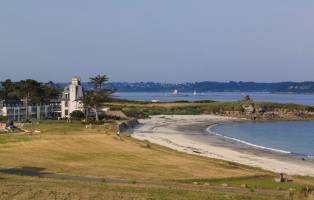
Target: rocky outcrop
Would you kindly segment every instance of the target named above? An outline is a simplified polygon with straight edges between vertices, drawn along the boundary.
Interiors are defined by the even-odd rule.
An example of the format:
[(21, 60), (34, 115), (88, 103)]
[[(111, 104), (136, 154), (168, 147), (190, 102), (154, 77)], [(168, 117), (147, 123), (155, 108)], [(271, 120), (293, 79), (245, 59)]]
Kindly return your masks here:
[(137, 119), (134, 118), (132, 119), (121, 121), (117, 121), (116, 123), (112, 124), (108, 128), (115, 132), (124, 132), (130, 129), (132, 129), (136, 127), (136, 126), (140, 124), (139, 123)]
[(251, 112), (243, 111), (242, 112), (236, 111), (227, 111), (223, 113), (222, 114), (222, 115), (227, 116), (241, 118), (245, 118), (253, 120), (266, 120), (264, 121), (273, 120), (314, 120), (314, 112), (304, 111), (298, 111), (296, 110), (292, 111), (288, 111), (284, 109), (264, 110), (259, 109), (261, 108), (255, 108), (255, 112)]
[(253, 102), (254, 101), (250, 98), (251, 97), (247, 95), (247, 96), (244, 97), (242, 106), (241, 106), (243, 110), (243, 112), (247, 115), (253, 115), (251, 114), (255, 113), (255, 108)]
[(251, 104), (244, 104), (243, 106), (242, 104), (243, 111), (246, 115), (250, 115), (254, 113), (255, 111), (255, 107)]
[(219, 113), (221, 114), (225, 116), (228, 116), (240, 118), (245, 118), (253, 120), (266, 120), (264, 121), (271, 120), (314, 120), (314, 111), (302, 110), (282, 108), (274, 108), (261, 105), (262, 106), (257, 106), (249, 96), (247, 96), (240, 102), (242, 103), (241, 108), (243, 108), (239, 111), (226, 111)]
[(126, 121), (125, 121), (121, 123), (120, 123), (118, 127), (120, 132), (123, 132), (129, 130), (127, 129), (132, 129), (136, 127), (139, 123), (137, 119), (131, 119)]

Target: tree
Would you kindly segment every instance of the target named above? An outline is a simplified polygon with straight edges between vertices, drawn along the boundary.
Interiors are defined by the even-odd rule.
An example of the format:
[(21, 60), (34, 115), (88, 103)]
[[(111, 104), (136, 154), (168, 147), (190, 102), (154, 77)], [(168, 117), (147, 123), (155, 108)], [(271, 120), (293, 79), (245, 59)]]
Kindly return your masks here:
[(6, 80), (0, 84), (0, 99), (8, 100), (16, 100), (25, 99), (27, 106), (29, 101), (33, 103), (37, 103), (57, 98), (61, 93), (61, 91), (53, 82), (45, 83), (41, 83), (34, 80), (29, 79), (25, 80), (22, 80), (18, 82), (13, 82), (9, 79)]
[(94, 89), (98, 89), (97, 88), (101, 89), (104, 83), (108, 81), (109, 80), (107, 76), (105, 75), (98, 75), (94, 77), (92, 77), (90, 78), (90, 82), (94, 85)]
[(17, 85), (10, 80), (12, 79), (8, 79), (3, 82), (2, 81), (1, 87), (2, 85), (1, 90), (1, 98), (4, 99), (18, 99), (18, 92), (16, 86)]
[(96, 122), (98, 122), (99, 121), (99, 117), (98, 113), (99, 109), (104, 102), (110, 98), (113, 91), (109, 89), (103, 87), (104, 83), (108, 81), (109, 80), (106, 75), (98, 75), (95, 77), (91, 77), (90, 80), (93, 85), (94, 83), (94, 89), (90, 91), (86, 91), (85, 94), (84, 99), (85, 106), (93, 108), (94, 112), (95, 110), (95, 114)]
[(5, 94), (3, 84), (1, 81), (0, 86), (0, 100), (1, 100), (5, 99)]
[(84, 90), (83, 88), (83, 94), (84, 94), (82, 98), (78, 100), (80, 100), (83, 104), (85, 113), (85, 121), (87, 121), (89, 116), (89, 110), (88, 112), (90, 105), (91, 107), (91, 94), (90, 94), (91, 92), (87, 90)]
[(56, 85), (51, 82), (45, 84), (41, 84), (40, 88), (41, 92), (40, 93), (40, 97), (42, 101), (44, 100), (48, 100), (58, 98), (61, 93), (61, 90), (56, 87)]
[(80, 120), (84, 119), (85, 115), (82, 111), (78, 110), (76, 110), (71, 113), (70, 114), (71, 119), (76, 120)]
[(38, 95), (40, 92), (40, 83), (34, 80), (28, 79), (27, 80), (23, 80), (18, 83), (17, 86), (19, 90), (19, 96), (22, 100), (23, 98), (25, 99), (26, 113), (26, 120), (28, 120), (28, 104), (30, 99), (34, 102), (38, 102), (41, 100), (39, 96)]

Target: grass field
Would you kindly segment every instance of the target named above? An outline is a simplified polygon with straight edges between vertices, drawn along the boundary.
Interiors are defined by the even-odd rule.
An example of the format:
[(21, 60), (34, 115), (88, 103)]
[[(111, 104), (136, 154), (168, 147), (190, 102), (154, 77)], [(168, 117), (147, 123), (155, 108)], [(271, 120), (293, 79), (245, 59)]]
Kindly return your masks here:
[(279, 194), (272, 194), (258, 195), (254, 192), (248, 190), (244, 191), (237, 191), (225, 189), (222, 191), (216, 191), (216, 188), (207, 188), (199, 186), (156, 186), (133, 184), (128, 185), (85, 182), (60, 180), (56, 180), (40, 178), (21, 177), (2, 175), (0, 177), (0, 199), (43, 199), (47, 200), (64, 199), (102, 199), (106, 200), (111, 199), (122, 199), (157, 200), (161, 199), (178, 200), (241, 200), (275, 200), (282, 199), (283, 195)]
[[(135, 140), (126, 134), (122, 135), (121, 139), (101, 125), (90, 128), (86, 128), (83, 124), (76, 122), (71, 123), (59, 122), (43, 122), (25, 127), (30, 130), (40, 130), (41, 134), (0, 136), (0, 194), (0, 199), (287, 199), (289, 191), (293, 189), (299, 191), (306, 186), (314, 185), (314, 179), (309, 177), (293, 177), (294, 182), (287, 184), (275, 183), (273, 180), (276, 175), (262, 170), (233, 163), (180, 153), (160, 146)], [(77, 177), (71, 180), (66, 176), (59, 178), (52, 176), (48, 178), (44, 177), (40, 178), (35, 176), (44, 175), (48, 172), (52, 174), (61, 174)], [(23, 170), (31, 170), (35, 173), (11, 173), (6, 169)], [(86, 181), (85, 177), (91, 177), (96, 179)]]

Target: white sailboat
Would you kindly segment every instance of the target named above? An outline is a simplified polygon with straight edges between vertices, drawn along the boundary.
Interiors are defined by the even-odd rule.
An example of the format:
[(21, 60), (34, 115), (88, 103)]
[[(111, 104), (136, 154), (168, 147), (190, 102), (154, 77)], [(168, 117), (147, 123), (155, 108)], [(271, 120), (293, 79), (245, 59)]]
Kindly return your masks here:
[(173, 93), (172, 94), (172, 95), (177, 96), (178, 94), (178, 90), (175, 89)]
[(196, 96), (197, 94), (196, 90), (195, 89), (193, 95)]

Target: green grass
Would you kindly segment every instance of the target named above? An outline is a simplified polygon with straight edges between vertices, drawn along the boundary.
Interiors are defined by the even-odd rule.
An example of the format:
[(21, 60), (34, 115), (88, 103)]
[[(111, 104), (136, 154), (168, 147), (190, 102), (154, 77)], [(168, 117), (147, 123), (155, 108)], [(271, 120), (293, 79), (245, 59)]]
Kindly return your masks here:
[(216, 192), (211, 189), (201, 188), (195, 185), (183, 187), (184, 186), (148, 186), (140, 185), (136, 183), (132, 184), (121, 185), (109, 184), (105, 182), (99, 183), (62, 180), (57, 180), (41, 178), (23, 177), (0, 174), (0, 199), (17, 199), (15, 200), (24, 199), (44, 199), (48, 200), (53, 199), (120, 199), (155, 200), (232, 200), (279, 200), (283, 199), (283, 196), (259, 195), (253, 192), (247, 192), (244, 194), (237, 194), (236, 192), (222, 191)]
[(271, 176), (251, 176), (247, 177), (232, 178), (212, 179), (197, 179), (183, 180), (178, 182), (189, 183), (207, 184), (211, 185), (220, 186), (223, 184), (227, 184), (228, 186), (235, 187), (241, 187), (245, 186), (246, 188), (259, 189), (263, 189), (284, 190), (295, 189), (300, 190), (304, 185), (297, 183), (292, 182), (286, 183), (278, 183), (274, 181), (275, 177)]
[(27, 141), (31, 140), (31, 137), (25, 135), (13, 133), (14, 134), (1, 134), (0, 137), (0, 144), (12, 143), (16, 142), (20, 142)]
[(67, 122), (65, 121), (37, 121), (39, 122), (35, 122), (32, 124), (25, 124), (24, 128), (31, 131), (38, 130), (42, 132), (40, 133), (52, 133), (65, 134), (73, 132), (77, 132), (81, 131), (85, 129), (85, 125), (78, 121)]
[(291, 103), (285, 104), (280, 103), (266, 102), (254, 102), (255, 106), (260, 107), (265, 107), (270, 110), (279, 109), (285, 109), (289, 111), (295, 111), (293, 110), (304, 111), (313, 111), (314, 107), (303, 105), (295, 104)]

